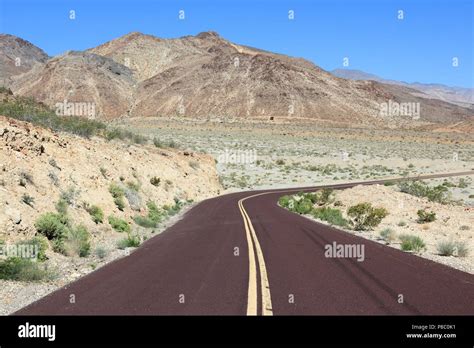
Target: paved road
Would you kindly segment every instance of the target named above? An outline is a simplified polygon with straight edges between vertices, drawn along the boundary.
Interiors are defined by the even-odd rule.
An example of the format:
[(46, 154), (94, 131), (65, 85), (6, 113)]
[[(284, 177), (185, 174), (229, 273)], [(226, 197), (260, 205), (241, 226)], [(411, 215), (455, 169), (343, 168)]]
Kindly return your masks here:
[[(21, 310), (15, 314), (60, 314), (106, 314), (143, 315), (170, 314), (288, 315), (297, 314), (329, 315), (354, 314), (369, 315), (378, 314), (474, 314), (474, 276), (314, 222), (279, 207), (276, 200), (286, 191), (295, 193), (303, 189), (235, 193), (203, 201), (185, 214), (184, 218), (161, 234), (149, 240), (129, 256), (109, 264)], [(365, 261), (359, 262), (353, 258), (326, 258), (324, 246), (334, 242), (341, 244), (359, 244), (365, 246)], [(349, 187), (355, 184), (332, 185), (335, 189)], [(76, 303), (70, 302), (73, 294)]]

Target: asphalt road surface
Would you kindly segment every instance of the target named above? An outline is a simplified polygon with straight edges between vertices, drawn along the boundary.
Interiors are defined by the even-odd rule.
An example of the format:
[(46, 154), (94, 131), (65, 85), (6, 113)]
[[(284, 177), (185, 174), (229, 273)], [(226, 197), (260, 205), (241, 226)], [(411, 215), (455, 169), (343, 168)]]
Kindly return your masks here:
[[(282, 194), (311, 189), (310, 188), (234, 193), (203, 201), (187, 212), (181, 220), (167, 230), (146, 242), (128, 256), (113, 262), (24, 308), (14, 314), (29, 315), (93, 315), (97, 314), (118, 315), (296, 315), (363, 315), (474, 314), (474, 276), (448, 267), (315, 222), (279, 207), (276, 202)], [(361, 263), (355, 258), (325, 258), (325, 245), (334, 243), (364, 245), (366, 258)], [(355, 184), (331, 185), (334, 189), (350, 187)], [(440, 176), (450, 176), (474, 173), (468, 172)], [(380, 183), (387, 180), (379, 180), (367, 184)]]

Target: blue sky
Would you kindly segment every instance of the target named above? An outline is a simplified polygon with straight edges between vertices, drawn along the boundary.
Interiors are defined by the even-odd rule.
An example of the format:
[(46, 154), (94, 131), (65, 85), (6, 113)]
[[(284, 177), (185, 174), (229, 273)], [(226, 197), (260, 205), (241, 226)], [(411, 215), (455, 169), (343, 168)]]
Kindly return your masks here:
[[(237, 0), (0, 0), (0, 32), (17, 35), (44, 49), (49, 55), (55, 55), (70, 49), (81, 50), (92, 47), (132, 31), (137, 31), (165, 38), (194, 35), (202, 31), (213, 30), (225, 38), (235, 42), (293, 56), (303, 57), (328, 70), (343, 68), (343, 57), (349, 57), (349, 68), (363, 70), (386, 78), (413, 82), (436, 83), (468, 87), (474, 87), (473, 58), (474, 6), (471, 0)], [(76, 20), (69, 20), (69, 10), (76, 10)], [(180, 20), (178, 16), (180, 10), (185, 10), (185, 20)], [(452, 67), (453, 57), (458, 57), (459, 67)], [(404, 20), (397, 19), (399, 9), (404, 11)], [(294, 21), (288, 18), (288, 10), (294, 10)]]

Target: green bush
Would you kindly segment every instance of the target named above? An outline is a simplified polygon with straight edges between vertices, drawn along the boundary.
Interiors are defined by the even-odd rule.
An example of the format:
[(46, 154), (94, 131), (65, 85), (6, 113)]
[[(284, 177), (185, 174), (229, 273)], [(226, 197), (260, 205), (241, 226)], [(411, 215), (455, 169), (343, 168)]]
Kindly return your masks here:
[(104, 214), (101, 208), (95, 205), (93, 205), (91, 206), (86, 208), (86, 210), (90, 215), (92, 218), (93, 222), (97, 223), (95, 224), (103, 223)]
[(85, 257), (89, 255), (90, 251), (90, 241), (89, 243), (90, 234), (84, 226), (81, 225), (74, 228), (69, 229), (64, 241), (64, 245), (63, 250), (64, 250), (64, 254), (69, 256), (76, 255), (81, 257)]
[[(168, 215), (172, 216), (176, 214), (180, 211), (184, 204), (183, 202), (176, 198), (174, 200), (174, 205), (168, 206), (170, 205), (167, 205), (163, 206), (163, 209)], [(155, 206), (154, 210), (153, 208), (152, 210), (157, 213), (159, 212), (158, 208)]]
[(109, 187), (109, 191), (113, 198), (119, 197), (123, 197), (125, 193), (123, 188), (118, 185), (114, 183), (111, 183)]
[(42, 104), (37, 102), (32, 98), (16, 96), (14, 99), (0, 101), (0, 114), (23, 121), (29, 122), (54, 131), (71, 133), (88, 138), (94, 135), (100, 135), (106, 128), (105, 124), (97, 121), (91, 120), (81, 116), (57, 116), (54, 111)]
[(290, 196), (286, 195), (281, 197), (280, 196), (278, 203), (281, 207), (288, 208), (291, 198)]
[(349, 207), (347, 214), (351, 219), (350, 223), (356, 231), (370, 230), (379, 224), (382, 220), (382, 219), (388, 215), (388, 212), (383, 208), (374, 208), (370, 203), (364, 202), (365, 203), (360, 203), (354, 206)]
[(121, 187), (114, 183), (111, 183), (109, 187), (109, 191), (114, 199), (114, 202), (117, 207), (120, 211), (123, 211), (125, 207), (125, 203), (124, 198), (125, 194), (125, 190)]
[(425, 197), (430, 201), (445, 204), (449, 202), (450, 197), (448, 188), (446, 186), (440, 185), (432, 187), (421, 181), (403, 181), (398, 185), (401, 192), (413, 195), (417, 197)]
[(436, 213), (432, 211), (430, 212), (428, 212), (424, 210), (418, 210), (417, 213), (418, 217), (417, 222), (420, 223), (425, 223), (432, 222), (436, 220)]
[(162, 220), (166, 213), (165, 211), (159, 209), (154, 202), (150, 201), (147, 204), (148, 212), (147, 216), (136, 216), (133, 218), (134, 222), (140, 226), (147, 228), (155, 228)]
[(295, 201), (295, 204), (294, 211), (299, 214), (307, 214), (313, 210), (313, 203), (308, 199), (302, 199), (299, 201)]
[(313, 199), (311, 199), (313, 203), (317, 203), (319, 206), (328, 204), (334, 201), (333, 190), (333, 189), (324, 188), (314, 194)]
[(348, 224), (347, 220), (342, 216), (342, 212), (338, 209), (336, 209), (328, 207), (320, 207), (322, 208), (317, 208), (312, 211), (312, 214), (314, 217), (324, 221), (326, 221), (332, 225), (340, 226), (345, 228)]
[(129, 233), (131, 229), (129, 224), (124, 220), (113, 216), (109, 216), (108, 219), (109, 224), (111, 225), (113, 229), (114, 229), (118, 232), (124, 232)]
[(67, 216), (50, 212), (41, 215), (35, 222), (35, 227), (38, 233), (44, 236), (50, 240), (59, 239), (63, 238), (68, 231), (69, 223)]
[(18, 258), (16, 257), (13, 257), (0, 261), (0, 279), (6, 280), (25, 281), (40, 281), (44, 279), (48, 279), (52, 278), (52, 274), (45, 269), (40, 263), (34, 262), (29, 259)]
[(120, 249), (124, 249), (128, 247), (138, 247), (140, 244), (140, 240), (138, 236), (133, 236), (129, 234), (127, 237), (119, 241), (118, 240), (117, 247)]
[(401, 249), (405, 251), (412, 251), (419, 252), (425, 249), (425, 244), (421, 238), (417, 236), (411, 235), (402, 235), (398, 238), (401, 240)]

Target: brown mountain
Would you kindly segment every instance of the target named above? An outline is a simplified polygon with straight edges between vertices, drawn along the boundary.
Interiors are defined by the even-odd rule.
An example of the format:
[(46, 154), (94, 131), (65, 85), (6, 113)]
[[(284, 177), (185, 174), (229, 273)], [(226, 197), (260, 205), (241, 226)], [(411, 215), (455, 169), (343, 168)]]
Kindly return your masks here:
[(15, 94), (30, 96), (54, 108), (58, 104), (75, 103), (89, 103), (94, 106), (94, 116), (98, 115), (107, 119), (115, 118), (125, 114), (132, 100), (133, 88), (135, 81), (130, 70), (124, 66), (115, 62), (111, 59), (87, 52), (80, 52), (71, 51), (48, 60), (46, 64), (36, 66), (24, 74), (15, 77), (11, 88)]
[(0, 34), (0, 86), (4, 86), (8, 87), (10, 85), (12, 77), (28, 71), (35, 65), (41, 65), (46, 62), (49, 57), (44, 51), (27, 41), (15, 36), (7, 34)]
[(451, 124), (466, 122), (474, 116), (473, 110), (439, 100), (424, 98), (416, 90), (402, 86), (388, 85), (373, 81), (354, 81), (336, 77), (304, 59), (290, 57), (232, 43), (224, 39), (214, 32), (205, 32), (197, 35), (173, 39), (162, 39), (138, 33), (131, 33), (81, 53), (75, 52), (54, 58), (42, 67), (38, 67), (15, 79), (13, 91), (23, 95), (31, 95), (50, 105), (63, 99), (94, 102), (100, 117), (114, 118), (120, 116), (160, 116), (265, 118), (276, 117), (303, 119), (333, 124), (392, 126), (400, 121), (413, 120), (411, 116), (405, 117), (394, 114), (381, 115), (382, 105), (401, 103), (419, 103), (420, 110), (419, 121)]

